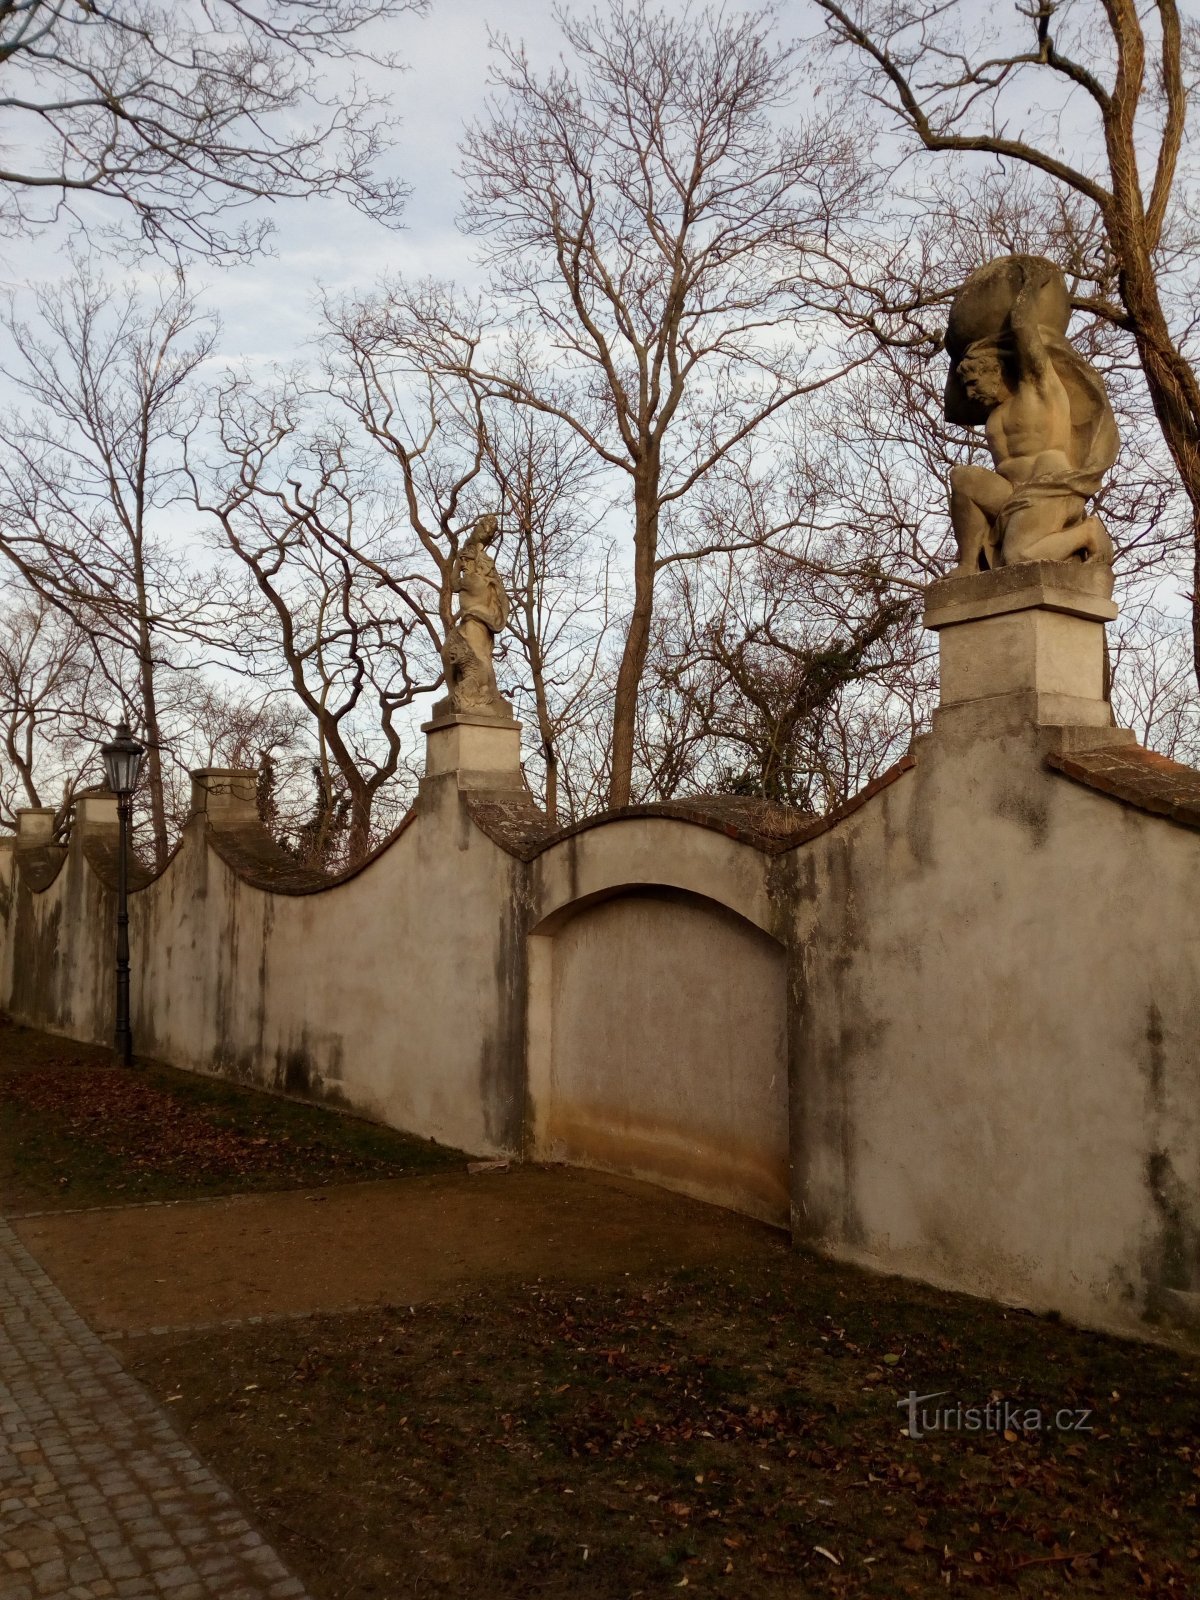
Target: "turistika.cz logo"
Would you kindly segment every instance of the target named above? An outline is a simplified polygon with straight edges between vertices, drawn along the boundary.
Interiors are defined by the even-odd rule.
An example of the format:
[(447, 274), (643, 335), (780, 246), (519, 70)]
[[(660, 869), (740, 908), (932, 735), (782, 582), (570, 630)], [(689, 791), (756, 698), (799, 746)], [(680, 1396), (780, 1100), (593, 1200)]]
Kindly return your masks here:
[(1093, 1431), (1091, 1420), (1093, 1413), (1091, 1408), (1060, 1408), (1052, 1412), (1015, 1402), (993, 1399), (981, 1406), (964, 1405), (960, 1402), (942, 1406), (928, 1404), (945, 1397), (950, 1391), (937, 1391), (925, 1394), (910, 1391), (906, 1397), (897, 1401), (897, 1407), (908, 1414), (907, 1436), (918, 1440), (933, 1434), (956, 1433), (992, 1433), (1013, 1439), (1025, 1434), (1049, 1431), (1084, 1433)]

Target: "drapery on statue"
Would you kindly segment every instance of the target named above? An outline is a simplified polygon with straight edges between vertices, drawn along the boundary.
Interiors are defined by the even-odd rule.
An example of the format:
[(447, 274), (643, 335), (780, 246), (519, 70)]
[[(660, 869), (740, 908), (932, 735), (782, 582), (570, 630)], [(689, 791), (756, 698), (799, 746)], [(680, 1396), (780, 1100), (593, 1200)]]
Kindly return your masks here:
[(1100, 517), (1087, 514), (1087, 500), (1097, 493), (1118, 452), (1120, 438), (1101, 378), (1065, 338), (1070, 312), (1068, 289), (1059, 267), (1041, 257), (1018, 255), (998, 258), (968, 277), (953, 301), (945, 341), (952, 364), (945, 391), (945, 416), (950, 422), (983, 427), (996, 471), (976, 466), (957, 466), (950, 472), (950, 514), (960, 553), (955, 575), (1039, 560), (1112, 561), (1113, 544)]
[(490, 513), (477, 519), (462, 549), (452, 562), (449, 586), (459, 602), (454, 626), (449, 630), (442, 654), (451, 711), (511, 717), (511, 708), (498, 691), (493, 662), (494, 640), (507, 624), (510, 608), (509, 599), (487, 547), (499, 534), (498, 517)]

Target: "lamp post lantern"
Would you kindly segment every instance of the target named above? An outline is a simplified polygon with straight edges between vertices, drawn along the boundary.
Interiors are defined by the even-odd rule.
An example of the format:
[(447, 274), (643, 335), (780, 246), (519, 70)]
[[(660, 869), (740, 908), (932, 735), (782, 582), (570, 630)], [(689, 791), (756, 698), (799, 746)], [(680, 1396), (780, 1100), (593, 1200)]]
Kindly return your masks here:
[(129, 945), (128, 938), (128, 857), (133, 795), (137, 784), (144, 747), (131, 737), (129, 726), (123, 722), (118, 725), (114, 741), (102, 747), (101, 752), (109, 789), (117, 797), (118, 815), (118, 885), (116, 964), (116, 1010), (115, 1049), (121, 1064), (132, 1066), (132, 1037), (130, 1021)]

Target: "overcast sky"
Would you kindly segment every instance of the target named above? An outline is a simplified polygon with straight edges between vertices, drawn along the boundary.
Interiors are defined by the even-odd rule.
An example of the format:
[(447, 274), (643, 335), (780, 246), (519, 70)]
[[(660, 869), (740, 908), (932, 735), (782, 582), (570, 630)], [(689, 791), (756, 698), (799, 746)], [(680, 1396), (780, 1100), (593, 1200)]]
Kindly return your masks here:
[[(312, 325), (317, 283), (332, 289), (370, 286), (387, 269), (467, 281), (475, 277), (470, 244), (454, 227), (460, 193), (453, 174), (464, 121), (481, 110), (487, 90), (489, 23), (528, 43), (532, 54), (548, 58), (558, 47), (551, 0), (433, 0), (427, 17), (402, 17), (379, 44), (408, 63), (409, 70), (385, 77), (401, 122), (387, 165), (413, 188), (402, 231), (395, 232), (356, 214), (345, 202), (333, 200), (281, 204), (270, 210), (276, 229), (273, 255), (244, 267), (219, 271), (195, 265), (188, 274), (194, 287), (203, 288), (206, 307), (219, 313), (225, 330), (221, 343), (224, 354), (286, 361), (299, 353)], [(60, 276), (65, 268), (65, 230), (53, 229), (0, 247), (0, 284), (18, 292), (31, 283)], [(114, 280), (142, 275), (111, 259), (104, 268)], [(162, 269), (151, 259), (143, 269), (150, 275)], [(110, 220), (111, 208), (98, 213)]]
[(311, 328), (317, 284), (332, 290), (368, 287), (387, 271), (471, 282), (479, 276), (472, 260), (473, 245), (455, 227), (462, 192), (454, 175), (464, 122), (482, 110), (488, 89), (488, 24), (527, 42), (532, 55), (549, 61), (559, 48), (552, 0), (433, 0), (428, 16), (402, 18), (386, 42), (409, 64), (406, 72), (389, 76), (400, 126), (388, 163), (413, 189), (401, 232), (387, 229), (334, 200), (278, 206), (273, 212), (277, 227), (274, 255), (246, 267), (193, 274), (207, 285), (205, 303), (220, 313), (225, 331), (221, 343), (224, 353), (286, 361), (300, 353)]
[(455, 228), (460, 193), (454, 174), (463, 122), (481, 108), (487, 91), (489, 21), (513, 35), (543, 42), (554, 32), (551, 0), (434, 0), (428, 16), (402, 19), (387, 42), (410, 64), (407, 72), (391, 76), (391, 86), (401, 124), (389, 164), (412, 188), (403, 230), (397, 233), (358, 215), (343, 203), (322, 201), (276, 208), (275, 258), (215, 275), (208, 298), (218, 305), (228, 332), (227, 349), (283, 357), (308, 334), (316, 282), (332, 289), (367, 286), (388, 270), (468, 281), (474, 276), (470, 244)]

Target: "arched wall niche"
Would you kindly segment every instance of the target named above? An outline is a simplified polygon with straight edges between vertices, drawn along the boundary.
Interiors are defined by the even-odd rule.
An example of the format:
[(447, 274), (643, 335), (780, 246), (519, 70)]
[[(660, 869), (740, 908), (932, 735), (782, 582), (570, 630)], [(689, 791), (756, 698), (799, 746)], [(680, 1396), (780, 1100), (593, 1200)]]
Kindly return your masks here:
[(639, 884), (599, 891), (553, 912), (529, 936), (528, 1054), (533, 1154), (660, 1183), (786, 1228), (789, 1218), (788, 1094), (785, 951), (755, 924), (713, 899), (671, 885)]

